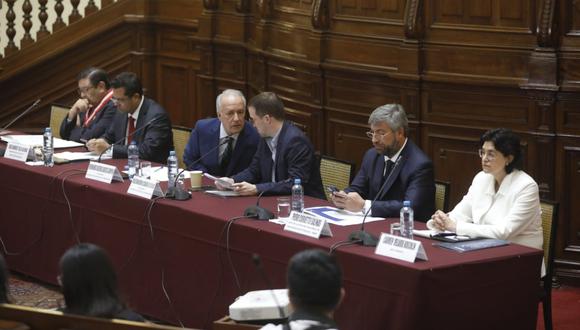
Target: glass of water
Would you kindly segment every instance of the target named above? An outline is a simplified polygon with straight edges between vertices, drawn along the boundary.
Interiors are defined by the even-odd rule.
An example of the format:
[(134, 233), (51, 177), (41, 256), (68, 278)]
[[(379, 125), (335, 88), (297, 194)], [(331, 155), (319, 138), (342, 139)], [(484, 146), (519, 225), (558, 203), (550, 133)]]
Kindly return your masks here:
[(290, 198), (286, 196), (282, 197), (278, 197), (277, 200), (277, 206), (278, 218), (288, 218), (290, 215), (291, 209)]

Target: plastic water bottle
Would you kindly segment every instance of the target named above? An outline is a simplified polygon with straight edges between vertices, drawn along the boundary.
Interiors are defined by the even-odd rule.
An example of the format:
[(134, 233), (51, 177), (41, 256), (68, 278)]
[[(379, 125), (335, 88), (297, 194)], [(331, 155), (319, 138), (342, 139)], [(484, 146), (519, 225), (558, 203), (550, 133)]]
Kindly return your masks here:
[(411, 206), (411, 201), (404, 201), (403, 206), (400, 211), (401, 236), (406, 238), (413, 239), (414, 216), (414, 212)]
[(304, 192), (303, 188), (301, 184), (301, 179), (297, 178), (294, 180), (294, 184), (291, 189), (292, 194), (291, 203), (291, 210), (294, 211), (298, 212), (302, 212), (304, 208)]
[(169, 156), (167, 160), (168, 174), (168, 188), (171, 189), (175, 186), (175, 182), (177, 178), (178, 170), (178, 160), (176, 154), (174, 150), (171, 150)]
[(53, 138), (52, 131), (50, 127), (46, 127), (43, 136), (43, 150), (44, 166), (51, 167), (53, 167), (54, 163), (53, 156), (54, 152), (53, 143)]
[(137, 172), (139, 165), (139, 150), (137, 145), (135, 141), (132, 141), (128, 148), (128, 175), (130, 180), (134, 179), (133, 178), (137, 173)]

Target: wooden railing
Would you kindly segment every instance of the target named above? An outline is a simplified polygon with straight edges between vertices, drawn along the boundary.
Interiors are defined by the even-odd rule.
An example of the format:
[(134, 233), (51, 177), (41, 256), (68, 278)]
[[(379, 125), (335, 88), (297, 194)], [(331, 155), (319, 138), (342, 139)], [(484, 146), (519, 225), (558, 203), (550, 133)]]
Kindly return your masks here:
[(12, 56), (18, 53), (18, 51), (25, 48), (59, 30), (117, 1), (118, 0), (90, 0), (81, 2), (81, 0), (56, 0), (52, 1), (44, 0), (1, 0), (0, 13), (0, 58)]

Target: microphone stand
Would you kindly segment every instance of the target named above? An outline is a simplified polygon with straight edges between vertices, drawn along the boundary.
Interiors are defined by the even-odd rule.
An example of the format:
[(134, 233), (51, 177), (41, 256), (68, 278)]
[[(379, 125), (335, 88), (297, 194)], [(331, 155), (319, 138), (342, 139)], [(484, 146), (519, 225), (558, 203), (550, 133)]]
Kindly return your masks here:
[(268, 289), (272, 296), (274, 303), (275, 303), (279, 313), (279, 318), (281, 319), (285, 319), (286, 317), (284, 311), (277, 298), (273, 289), (272, 283), (270, 282), (268, 277), (267, 277), (262, 264), (261, 261), (261, 257), (257, 254), (253, 253), (255, 254), (252, 254), (252, 258), (253, 262), (261, 276)]
[(11, 121), (1, 129), (0, 130), (0, 135), (4, 135), (8, 133), (5, 130), (12, 125), (12, 124), (25, 115), (35, 108), (41, 101), (41, 99), (40, 98), (35, 101), (35, 102), (19, 115), (14, 119)]
[(383, 183), (381, 187), (372, 201), (369, 208), (365, 213), (363, 219), (360, 230), (350, 233), (347, 240), (356, 242), (365, 246), (376, 246), (378, 243), (378, 238), (370, 233), (366, 232), (364, 229), (365, 223), (367, 216), (370, 212), (375, 202), (382, 193), (387, 183), (391, 177), (399, 163), (399, 162), (402, 157), (399, 156), (393, 167), (391, 171)]
[(211, 149), (201, 156), (189, 166), (185, 167), (177, 174), (176, 179), (173, 186), (169, 186), (165, 198), (177, 200), (181, 201), (190, 199), (191, 197), (190, 193), (186, 190), (183, 189), (177, 185), (179, 178), (183, 173), (185, 171), (195, 165), (212, 152), (233, 139), (231, 136), (227, 136), (227, 138), (225, 139), (215, 147)]
[[(259, 206), (261, 198), (265, 192), (269, 191), (272, 187), (263, 191), (259, 194), (257, 199), (256, 204), (248, 207), (244, 210), (244, 216), (251, 218), (255, 218), (258, 220), (268, 220), (274, 218), (274, 214), (270, 211), (264, 208)], [(286, 183), (292, 180), (291, 178), (281, 181), (281, 183)]]

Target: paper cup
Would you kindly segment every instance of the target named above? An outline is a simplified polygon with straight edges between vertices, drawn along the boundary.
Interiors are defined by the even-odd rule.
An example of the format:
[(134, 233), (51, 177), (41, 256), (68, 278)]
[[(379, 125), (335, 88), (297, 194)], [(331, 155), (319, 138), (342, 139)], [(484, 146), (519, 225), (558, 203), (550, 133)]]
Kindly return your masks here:
[(190, 175), (191, 187), (194, 188), (199, 188), (201, 187), (202, 179), (202, 171), (190, 171)]

